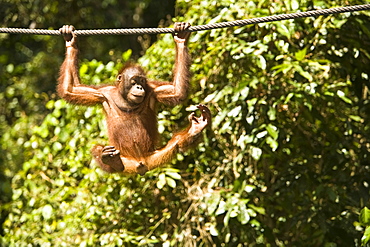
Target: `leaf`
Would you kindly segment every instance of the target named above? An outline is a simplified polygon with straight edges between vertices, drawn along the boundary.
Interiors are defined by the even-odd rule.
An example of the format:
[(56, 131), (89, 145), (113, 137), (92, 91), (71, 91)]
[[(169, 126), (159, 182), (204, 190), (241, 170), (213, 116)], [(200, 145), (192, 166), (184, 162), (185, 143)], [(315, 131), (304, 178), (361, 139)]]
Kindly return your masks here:
[(359, 218), (360, 223), (366, 226), (370, 226), (370, 209), (369, 209), (366, 207), (365, 207), (361, 210)]
[(51, 205), (48, 204), (46, 205), (42, 208), (42, 215), (46, 220), (50, 219), (53, 213), (53, 209)]
[(205, 103), (208, 103), (212, 101), (215, 97), (218, 92), (216, 91), (214, 92), (213, 93), (208, 95), (204, 100)]
[(166, 181), (166, 177), (164, 173), (160, 173), (162, 174), (159, 174), (157, 184), (156, 183), (157, 187), (157, 188), (162, 189), (163, 189), (164, 185), (165, 187)]
[(353, 115), (349, 115), (349, 118), (357, 122), (360, 122), (361, 123), (365, 121), (359, 116)]
[(250, 216), (248, 212), (247, 208), (245, 204), (242, 204), (239, 206), (239, 210), (238, 219), (242, 225), (247, 224), (250, 220)]
[(87, 73), (89, 68), (89, 66), (85, 63), (81, 65), (79, 71), (80, 75), (83, 75)]
[(256, 62), (256, 63), (258, 66), (259, 67), (263, 70), (265, 70), (267, 66), (267, 64), (266, 59), (262, 56), (261, 55), (257, 57), (259, 58)]
[(225, 216), (223, 221), (225, 226), (226, 227), (227, 227), (229, 222), (231, 211), (228, 211)]
[(267, 113), (268, 116), (270, 121), (272, 121), (276, 120), (276, 109), (273, 107), (269, 107), (269, 109)]
[(216, 227), (214, 224), (208, 223), (209, 230), (211, 235), (213, 236), (217, 236), (219, 235)]
[(52, 146), (52, 148), (54, 151), (58, 151), (63, 149), (63, 145), (59, 142), (54, 142)]
[(252, 204), (249, 204), (248, 206), (249, 208), (254, 210), (255, 211), (259, 214), (265, 215), (266, 213), (265, 209), (262, 207), (258, 207)]
[(210, 214), (210, 215), (214, 213), (218, 207), (221, 199), (221, 194), (218, 192), (214, 192), (214, 194), (213, 192), (207, 200), (206, 199), (208, 213)]
[(287, 104), (294, 95), (294, 93), (289, 93), (286, 98), (284, 102), (284, 104)]
[(259, 160), (262, 154), (262, 150), (260, 148), (256, 147), (251, 147), (251, 155), (253, 159), (258, 160)]
[(361, 239), (362, 246), (366, 245), (369, 241), (370, 239), (370, 226), (369, 226), (367, 227), (366, 227), (363, 237)]
[(44, 127), (46, 126), (42, 126), (40, 127), (35, 127), (34, 129), (34, 133), (36, 133), (40, 135), (40, 137), (45, 138), (49, 135), (49, 131), (48, 128)]
[(246, 185), (244, 189), (244, 191), (248, 193), (252, 192), (255, 188), (255, 186), (251, 185)]
[(284, 63), (273, 67), (271, 70), (276, 70), (273, 73), (273, 75), (276, 75), (281, 72), (284, 74), (288, 72), (288, 71), (292, 69), (293, 65), (292, 64)]
[(259, 132), (256, 136), (256, 138), (261, 139), (265, 137), (268, 133), (268, 131), (263, 131)]
[(181, 176), (179, 173), (170, 171), (168, 171), (167, 170), (166, 175), (171, 177), (172, 178), (176, 180), (181, 180), (182, 177)]
[(271, 137), (275, 140), (277, 140), (279, 131), (277, 127), (271, 124), (268, 124), (266, 127), (266, 129)]
[(306, 56), (307, 48), (305, 48), (295, 53), (295, 57), (298, 61), (302, 61), (305, 57)]
[(233, 117), (233, 118), (237, 117), (240, 113), (242, 108), (241, 106), (238, 106), (236, 107), (229, 112), (228, 115), (229, 117)]
[(236, 206), (234, 207), (230, 210), (229, 209), (230, 215), (230, 217), (233, 218), (237, 217), (239, 214), (238, 206), (237, 208)]
[(169, 177), (166, 177), (166, 182), (168, 185), (169, 186), (172, 188), (175, 188), (176, 186), (176, 181), (173, 179)]
[(281, 22), (277, 24), (277, 31), (281, 34), (287, 37), (288, 38), (290, 38), (291, 35), (289, 30), (286, 25), (283, 24), (283, 22)]
[(123, 61), (128, 61), (130, 58), (132, 54), (132, 50), (130, 49), (129, 49), (122, 54)]
[(298, 10), (299, 8), (299, 1), (295, 0), (292, 0), (291, 3), (292, 10)]
[(277, 150), (279, 144), (278, 143), (278, 142), (269, 136), (269, 137), (266, 138), (266, 143), (269, 144), (270, 148), (271, 146), (272, 151), (276, 151), (276, 148)]
[(246, 135), (241, 135), (237, 142), (237, 145), (243, 149), (244, 150), (246, 146), (246, 144), (252, 143), (254, 139), (254, 136)]
[(309, 72), (303, 70), (303, 69), (300, 65), (296, 64), (295, 63), (294, 67), (299, 74), (308, 80), (311, 81), (313, 80), (313, 78)]
[(337, 96), (345, 102), (349, 104), (353, 104), (352, 103), (351, 99), (350, 99), (346, 97), (344, 92), (340, 90), (337, 91)]
[(218, 207), (215, 213), (215, 215), (220, 215), (225, 213), (226, 211), (226, 202), (221, 200), (219, 203)]

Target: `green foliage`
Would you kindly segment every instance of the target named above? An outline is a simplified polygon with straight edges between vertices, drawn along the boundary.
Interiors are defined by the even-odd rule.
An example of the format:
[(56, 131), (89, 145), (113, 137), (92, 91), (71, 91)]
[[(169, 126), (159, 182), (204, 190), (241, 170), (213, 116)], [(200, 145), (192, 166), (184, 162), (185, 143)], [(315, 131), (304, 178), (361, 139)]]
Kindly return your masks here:
[[(292, 20), (235, 28), (218, 29), (193, 33), (189, 46), (193, 58), (192, 94), (184, 104), (174, 108), (162, 107), (158, 117), (160, 130), (164, 143), (171, 137), (171, 133), (185, 126), (187, 116), (197, 103), (205, 103), (211, 108), (213, 115), (213, 129), (204, 134), (205, 139), (196, 149), (179, 155), (167, 166), (142, 176), (126, 176), (104, 174), (91, 159), (89, 151), (95, 143), (106, 143), (105, 125), (101, 108), (71, 106), (42, 93), (35, 97), (33, 91), (9, 86), (1, 95), (8, 104), (2, 109), (12, 120), (3, 133), (1, 145), (13, 153), (7, 155), (7, 174), (13, 174), (11, 184), (2, 185), (2, 189), (12, 191), (11, 202), (1, 207), (8, 214), (4, 217), (2, 241), (11, 246), (168, 246), (365, 246), (369, 240), (369, 153), (370, 149), (369, 108), (370, 21), (368, 12), (356, 13)], [(346, 1), (251, 1), (246, 2), (229, 0), (215, 1), (196, 0), (191, 2), (178, 0), (179, 21), (184, 20), (196, 25), (314, 9), (346, 6)], [(170, 79), (174, 60), (174, 47), (171, 35), (163, 35), (138, 61), (150, 72), (149, 77), (164, 80)], [(85, 83), (104, 84), (113, 78), (122, 61), (126, 61), (132, 52), (128, 51), (113, 62), (94, 60), (82, 62), (80, 73)], [(40, 110), (46, 115), (43, 119), (27, 115), (27, 108), (22, 108), (14, 98), (21, 94), (33, 100), (30, 104), (32, 110), (39, 100), (46, 103)], [(27, 80), (17, 76), (28, 72), (13, 63), (5, 67), (11, 80)], [(17, 150), (22, 152), (22, 160), (16, 157)], [(18, 172), (13, 171), (16, 166), (21, 167)], [(360, 0), (350, 4), (362, 4)]]
[[(106, 174), (96, 168), (96, 164), (92, 162), (89, 151), (94, 144), (106, 142), (105, 133), (106, 131), (101, 108), (90, 108), (67, 105), (63, 100), (51, 100), (45, 105), (51, 112), (43, 121), (41, 125), (33, 128), (31, 137), (24, 145), (24, 151), (29, 159), (23, 163), (22, 170), (15, 175), (12, 182), (14, 187), (12, 199), (12, 209), (3, 225), (5, 233), (4, 242), (16, 246), (31, 243), (35, 245), (45, 245), (52, 242), (56, 239), (64, 246), (74, 245), (103, 246), (119, 246), (123, 244), (148, 245), (156, 243), (168, 237), (153, 234), (154, 231), (163, 227), (160, 223), (164, 223), (173, 217), (173, 210), (165, 209), (159, 205), (178, 201), (177, 196), (164, 196), (162, 192), (175, 192), (181, 190), (181, 176), (178, 169), (169, 168), (151, 172), (145, 177), (128, 177), (115, 174), (111, 175)], [(96, 61), (81, 64), (82, 78), (93, 83), (97, 73), (102, 76), (109, 73), (117, 71), (117, 65), (110, 63), (105, 65)], [(111, 222), (105, 227), (100, 227), (107, 222)], [(29, 208), (25, 211), (20, 209), (25, 207)], [(100, 206), (107, 204), (106, 209)], [(34, 235), (29, 237), (25, 232)]]
[[(24, 144), (33, 134), (32, 129), (39, 125), (50, 110), (45, 108), (46, 103), (50, 100), (55, 98), (55, 83), (58, 76), (58, 71), (65, 51), (63, 38), (54, 36), (20, 35), (0, 34), (0, 150), (2, 154), (0, 158), (0, 204), (7, 202), (12, 198), (11, 179), (30, 157), (29, 152), (25, 152)], [(157, 8), (159, 3), (150, 0), (113, 1), (109, 0), (105, 1), (59, 1), (31, 0), (26, 2), (18, 0), (0, 0), (0, 27), (9, 27), (57, 29), (64, 24), (73, 24), (78, 29), (105, 28), (136, 27), (152, 25), (157, 26), (158, 22), (166, 23), (166, 15), (172, 14), (174, 4), (173, 0), (161, 3), (161, 9)], [(141, 36), (99, 36), (81, 37), (79, 44), (82, 49), (81, 55), (85, 58), (99, 58), (97, 64), (113, 60), (118, 62), (127, 61), (127, 55), (136, 58), (157, 38), (153, 35), (145, 35)], [(7, 214), (8, 210), (0, 207), (0, 224), (1, 225)], [(122, 52), (129, 49), (131, 51), (122, 57)], [(157, 9), (154, 16), (152, 8)], [(0, 226), (0, 233), (4, 232)]]
[(370, 210), (366, 207), (361, 210), (359, 220), (361, 224), (365, 227), (365, 230), (364, 235), (361, 240), (362, 244), (362, 245), (366, 245), (370, 240)]

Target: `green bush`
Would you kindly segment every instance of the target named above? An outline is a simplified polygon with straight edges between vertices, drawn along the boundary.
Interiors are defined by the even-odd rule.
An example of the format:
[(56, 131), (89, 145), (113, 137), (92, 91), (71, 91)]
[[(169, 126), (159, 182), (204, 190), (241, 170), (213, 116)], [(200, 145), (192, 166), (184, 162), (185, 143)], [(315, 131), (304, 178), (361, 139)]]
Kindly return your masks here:
[[(205, 103), (211, 108), (213, 115), (213, 129), (204, 134), (204, 142), (192, 151), (179, 155), (169, 165), (142, 176), (126, 176), (104, 174), (91, 159), (89, 151), (94, 144), (106, 142), (105, 126), (101, 109), (71, 106), (60, 100), (50, 100), (46, 105), (48, 114), (39, 126), (32, 128), (30, 137), (21, 147), (25, 157), (22, 168), (12, 179), (12, 201), (2, 207), (9, 212), (3, 224), (2, 242), (12, 246), (275, 246), (359, 246), (369, 238), (366, 216), (358, 219), (361, 209), (369, 205), (369, 153), (370, 149), (368, 71), (370, 63), (370, 21), (368, 11), (260, 24), (236, 28), (226, 28), (194, 33), (189, 44), (193, 59), (192, 94), (184, 104), (174, 108), (162, 107), (158, 117), (164, 144), (173, 132), (187, 125), (187, 116), (197, 103)], [(179, 21), (187, 21), (195, 25), (346, 5), (346, 1), (236, 1), (230, 0), (214, 1), (195, 0), (190, 2), (178, 0)], [(171, 35), (164, 35), (138, 60), (149, 72), (151, 78), (170, 79), (173, 65), (174, 47)], [(119, 65), (112, 62), (104, 63), (94, 60), (81, 63), (81, 76), (86, 83), (102, 83), (116, 72)]]

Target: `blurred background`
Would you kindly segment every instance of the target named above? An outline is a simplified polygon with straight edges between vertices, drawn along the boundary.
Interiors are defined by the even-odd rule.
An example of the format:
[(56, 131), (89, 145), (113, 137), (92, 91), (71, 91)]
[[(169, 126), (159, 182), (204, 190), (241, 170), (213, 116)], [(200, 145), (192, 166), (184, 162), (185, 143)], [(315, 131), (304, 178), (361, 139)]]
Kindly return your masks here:
[[(209, 105), (213, 115), (213, 128), (204, 133), (204, 141), (193, 150), (178, 155), (170, 164), (141, 176), (127, 176), (103, 173), (91, 159), (90, 150), (96, 143), (107, 143), (104, 115), (99, 107), (85, 107), (68, 105), (56, 96), (55, 87), (65, 50), (63, 37), (0, 33), (0, 246), (329, 246), (365, 246), (370, 237), (370, 189), (370, 125), (369, 93), (370, 57), (370, 11), (357, 12), (198, 32), (192, 34), (189, 46), (192, 57), (191, 94), (182, 106), (171, 107), (161, 106), (158, 118), (163, 145), (176, 132), (188, 125), (187, 117), (198, 103)], [(122, 28), (133, 27), (170, 27), (174, 21), (185, 21), (197, 25), (360, 4), (367, 1), (293, 0), (275, 1), (193, 0), (164, 1), (148, 0), (36, 1), (0, 0), (0, 27), (58, 29), (65, 24), (72, 24), (78, 29)], [(156, 35), (106, 36), (84, 36), (79, 38), (80, 56), (80, 76), (85, 84), (110, 84), (120, 67), (127, 61), (139, 62), (147, 71), (150, 78), (171, 80), (174, 57), (174, 43), (171, 34)]]

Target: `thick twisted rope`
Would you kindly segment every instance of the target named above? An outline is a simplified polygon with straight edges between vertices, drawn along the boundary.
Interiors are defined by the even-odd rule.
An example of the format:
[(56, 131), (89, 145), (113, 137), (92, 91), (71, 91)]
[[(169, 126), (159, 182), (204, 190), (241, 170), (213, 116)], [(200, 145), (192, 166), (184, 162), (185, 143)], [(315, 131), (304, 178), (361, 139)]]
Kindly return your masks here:
[[(208, 30), (212, 29), (238, 26), (242, 26), (261, 23), (279, 21), (283, 20), (300, 18), (311, 17), (315, 16), (336, 14), (348, 12), (360, 11), (365, 10), (370, 10), (370, 4), (366, 4), (362, 5), (359, 5), (326, 9), (286, 14), (275, 15), (271, 16), (254, 18), (234, 21), (195, 26), (190, 27), (187, 31), (191, 32)], [(74, 31), (77, 36), (98, 35), (122, 35), (145, 34), (173, 33), (176, 31), (172, 28), (128, 28), (124, 29), (110, 29), (88, 30), (78, 30)], [(20, 28), (0, 28), (0, 33), (23, 34), (52, 35), (61, 35), (59, 30), (28, 29)]]

